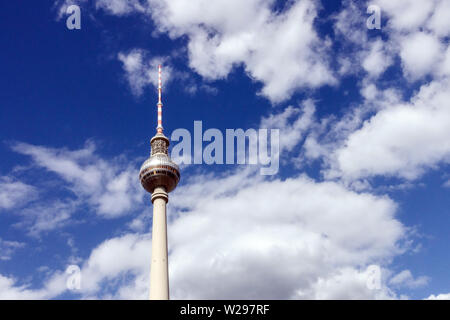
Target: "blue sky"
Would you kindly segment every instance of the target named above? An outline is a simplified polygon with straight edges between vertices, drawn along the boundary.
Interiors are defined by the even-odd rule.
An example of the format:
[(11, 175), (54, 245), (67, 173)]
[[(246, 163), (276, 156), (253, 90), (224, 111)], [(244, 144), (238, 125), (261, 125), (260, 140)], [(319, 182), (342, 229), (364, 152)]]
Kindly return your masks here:
[[(168, 207), (171, 294), (173, 298), (372, 299), (399, 299), (450, 298), (449, 270), (450, 138), (450, 8), (447, 0), (370, 1), (381, 9), (381, 29), (367, 29), (367, 2), (303, 0), (293, 1), (252, 0), (245, 3), (238, 1), (70, 0), (56, 1), (3, 2), (0, 8), (1, 67), (0, 88), (0, 298), (146, 299), (148, 292), (151, 245), (151, 203), (138, 182), (138, 168), (150, 152), (149, 139), (155, 134), (157, 63), (163, 64), (163, 119), (166, 136), (179, 127), (193, 132), (194, 121), (201, 120), (204, 128), (280, 129), (280, 170), (275, 176), (261, 176), (255, 165), (181, 165), (181, 183), (171, 195)], [(73, 3), (81, 8), (81, 30), (68, 30), (66, 8)], [(67, 266), (79, 265), (82, 277), (80, 290), (67, 290)], [(381, 268), (380, 286), (374, 289), (367, 286), (370, 266)]]

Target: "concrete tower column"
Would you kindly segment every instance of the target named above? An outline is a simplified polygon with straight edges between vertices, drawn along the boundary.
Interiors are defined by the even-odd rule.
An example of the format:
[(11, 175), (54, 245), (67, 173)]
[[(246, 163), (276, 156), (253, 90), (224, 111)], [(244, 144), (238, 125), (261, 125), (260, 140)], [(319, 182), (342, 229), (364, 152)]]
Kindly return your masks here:
[(168, 194), (164, 187), (156, 187), (152, 194), (153, 212), (152, 241), (152, 252), (151, 265), (150, 280), (151, 284), (150, 289), (150, 300), (169, 300), (168, 262), (167, 230), (166, 205), (168, 201)]

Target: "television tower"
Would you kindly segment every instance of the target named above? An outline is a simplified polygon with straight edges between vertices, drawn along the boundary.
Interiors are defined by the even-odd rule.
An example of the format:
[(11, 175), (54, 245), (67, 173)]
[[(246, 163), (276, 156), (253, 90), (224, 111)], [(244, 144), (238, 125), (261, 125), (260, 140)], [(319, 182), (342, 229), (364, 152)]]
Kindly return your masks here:
[(150, 278), (150, 300), (169, 300), (168, 263), (167, 228), (166, 206), (168, 199), (168, 193), (175, 189), (180, 179), (179, 167), (170, 158), (168, 153), (169, 139), (163, 134), (162, 117), (162, 105), (161, 96), (162, 92), (161, 71), (161, 64), (158, 67), (158, 119), (157, 123), (156, 134), (150, 141), (151, 147), (151, 152), (150, 156), (142, 165), (140, 170), (139, 177), (142, 185), (146, 191), (152, 194), (151, 199), (153, 206), (152, 247), (151, 267)]

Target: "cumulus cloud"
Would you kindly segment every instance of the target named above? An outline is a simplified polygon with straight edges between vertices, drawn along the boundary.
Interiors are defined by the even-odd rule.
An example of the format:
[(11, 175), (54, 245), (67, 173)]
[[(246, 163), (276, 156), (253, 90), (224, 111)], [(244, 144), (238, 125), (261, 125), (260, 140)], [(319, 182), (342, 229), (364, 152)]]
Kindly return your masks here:
[(27, 289), (25, 286), (21, 286), (16, 284), (16, 279), (0, 275), (0, 299), (7, 300), (20, 299), (24, 300), (25, 299), (35, 299), (39, 298), (37, 293)]
[[(392, 259), (406, 249), (402, 244), (406, 236), (406, 229), (395, 217), (397, 204), (387, 197), (353, 192), (334, 182), (316, 182), (305, 176), (294, 177), (285, 181), (264, 179), (254, 171), (244, 170), (221, 176), (198, 175), (173, 193), (168, 206), (171, 294), (174, 299), (268, 298), (285, 299), (330, 298), (334, 299), (367, 298), (392, 298), (396, 295), (388, 289), (383, 279), (379, 289), (370, 288), (367, 284), (369, 274), (367, 267), (373, 264), (388, 265)], [(150, 234), (125, 234), (105, 241), (92, 251), (81, 267), (82, 283), (81, 298), (147, 298), (151, 249)], [(44, 289), (34, 290), (44, 296), (61, 294), (61, 291)], [(16, 288), (10, 280), (8, 290), (14, 294)], [(57, 281), (55, 277), (49, 277), (48, 282)], [(24, 297), (32, 293), (25, 291)]]
[(286, 99), (294, 91), (300, 88), (314, 88), (327, 84), (333, 84), (335, 80), (329, 68), (326, 53), (327, 43), (319, 37), (312, 25), (318, 13), (314, 2), (306, 0), (293, 3), (284, 11), (278, 14), (271, 12), (270, 8), (272, 1), (260, 0), (246, 1), (245, 3), (233, 1), (219, 1), (212, 4), (204, 5), (202, 0), (198, 0), (186, 7), (186, 3), (182, 1), (165, 1), (153, 11), (153, 17), (158, 23), (162, 31), (168, 31), (173, 38), (188, 34), (189, 65), (202, 76), (209, 79), (218, 79), (226, 77), (235, 65), (243, 64), (245, 69), (252, 78), (263, 83), (262, 94), (276, 102)]
[[(222, 79), (227, 77), (234, 67), (242, 65), (251, 78), (262, 83), (261, 93), (276, 103), (287, 99), (296, 91), (303, 88), (317, 88), (324, 85), (338, 83), (335, 74), (330, 66), (332, 42), (319, 36), (314, 27), (317, 16), (317, 1), (301, 0), (289, 2), (281, 11), (272, 12), (273, 0), (253, 0), (242, 3), (238, 1), (217, 1), (206, 4), (201, 0), (188, 3), (182, 0), (160, 1), (117, 0), (111, 1), (95, 0), (95, 7), (109, 14), (118, 16), (135, 13), (152, 18), (159, 32), (167, 34), (174, 40), (186, 36), (189, 66), (206, 79)], [(337, 73), (343, 75), (365, 70), (371, 78), (378, 78), (393, 63), (395, 54), (400, 57), (406, 78), (415, 81), (428, 74), (439, 74), (445, 64), (444, 54), (446, 47), (444, 37), (448, 35), (447, 2), (443, 0), (405, 0), (397, 1), (377, 0), (372, 3), (379, 6), (388, 19), (384, 32), (388, 37), (387, 41), (369, 39), (365, 22), (367, 18), (364, 4), (351, 1), (343, 1), (343, 9), (335, 16), (335, 33), (338, 40), (346, 40), (340, 44), (344, 49), (336, 57), (339, 67)], [(128, 53), (120, 53), (119, 58), (124, 64), (127, 78), (134, 93), (140, 96), (144, 87), (153, 81), (146, 70), (157, 63), (152, 59), (143, 59), (143, 50), (134, 50)]]
[[(254, 182), (246, 177), (248, 171), (220, 179), (197, 179), (197, 183), (175, 191), (170, 206), (183, 208), (183, 213), (177, 213), (177, 219), (169, 226), (170, 230), (172, 293), (179, 298), (293, 298), (303, 292), (302, 298), (315, 298), (315, 287), (319, 280), (334, 277), (338, 269), (349, 268), (356, 272), (360, 266), (386, 262), (402, 251), (399, 244), (405, 233), (405, 229), (395, 217), (396, 204), (388, 198), (354, 193), (337, 184), (329, 182), (317, 183), (304, 176), (282, 181), (278, 180)], [(222, 192), (210, 195), (203, 190), (213, 190), (217, 186)], [(202, 201), (183, 201), (187, 198), (198, 198)], [(376, 293), (366, 288), (367, 294), (375, 297)], [(248, 181), (244, 187), (236, 181)], [(356, 291), (345, 295), (359, 295)], [(384, 229), (383, 236), (379, 231)]]
[(449, 104), (450, 98), (448, 81), (434, 82), (423, 86), (417, 94), (408, 102), (389, 104), (364, 123), (361, 128), (351, 133), (346, 140), (344, 145), (336, 150), (333, 155), (335, 161), (331, 176), (339, 175), (354, 179), (379, 175), (396, 176), (408, 179), (416, 179), (428, 168), (432, 168), (441, 163), (448, 163), (450, 159), (450, 109)]
[[(367, 285), (370, 275), (367, 267), (373, 263), (388, 264), (392, 258), (403, 251), (401, 243), (405, 235), (405, 227), (395, 218), (396, 204), (388, 198), (353, 192), (338, 184), (329, 182), (318, 183), (304, 176), (282, 181), (277, 180), (267, 181), (250, 171), (244, 170), (213, 179), (208, 175), (197, 177), (175, 191), (169, 203), (169, 236), (171, 295), (176, 299), (270, 298), (283, 299), (313, 299), (396, 298), (395, 293), (390, 290), (381, 278), (381, 287), (374, 289)], [(126, 234), (106, 241), (94, 249), (82, 268), (82, 276), (87, 285), (82, 287), (81, 293), (83, 297), (109, 298), (147, 298), (151, 247), (149, 235)], [(107, 283), (119, 284), (110, 287)]]
[[(92, 250), (90, 255), (81, 266), (80, 280), (80, 288), (71, 292), (87, 299), (144, 299), (148, 297), (149, 270), (151, 249), (151, 243), (149, 235), (125, 234), (125, 235), (106, 240)], [(0, 275), (0, 299), (48, 299), (57, 297), (68, 290), (67, 284), (70, 274), (63, 271), (55, 271), (44, 268), (49, 276), (44, 280), (42, 288), (36, 289), (27, 284), (19, 284), (16, 278)]]
[[(173, 39), (187, 37), (188, 41), (187, 45), (189, 66), (206, 80), (225, 79), (235, 66), (243, 65), (246, 71), (251, 78), (264, 84), (260, 93), (276, 103), (285, 100), (295, 91), (304, 88), (315, 88), (328, 84), (335, 84), (336, 80), (329, 66), (328, 49), (330, 45), (329, 41), (320, 38), (314, 27), (314, 22), (317, 16), (316, 2), (311, 0), (289, 2), (281, 12), (272, 12), (273, 0), (253, 0), (245, 2), (234, 0), (208, 2), (204, 0), (187, 1), (179, 0), (161, 1), (151, 0), (147, 2), (124, 0), (105, 1), (97, 0), (94, 5), (108, 14), (121, 16), (127, 14), (136, 13), (151, 17), (160, 33), (166, 33)], [(130, 55), (120, 54), (119, 59), (123, 62), (131, 87), (139, 95), (143, 87), (150, 82), (145, 65), (141, 57), (142, 52), (133, 51)]]
[(305, 137), (303, 147), (298, 161), (309, 160), (316, 160), (323, 161), (323, 174), (326, 179), (340, 179), (344, 182), (350, 182), (371, 187), (366, 180), (377, 176), (394, 177), (413, 181), (419, 178), (428, 170), (436, 169), (450, 162), (450, 145), (446, 142), (450, 141), (449, 87), (449, 80), (444, 78), (422, 85), (418, 91), (405, 101), (397, 89), (390, 89), (381, 90), (371, 82), (365, 83), (362, 91), (365, 101), (347, 110), (341, 118), (330, 116), (324, 118), (311, 124), (309, 129), (304, 133)]
[(359, 270), (352, 268), (344, 268), (337, 270), (328, 277), (320, 277), (317, 282), (313, 284), (312, 289), (308, 293), (300, 289), (297, 292), (296, 298), (304, 299), (329, 300), (338, 299), (342, 300), (359, 299), (363, 300), (376, 299), (394, 299), (396, 296), (394, 292), (385, 286), (381, 286), (378, 288), (373, 288), (367, 283), (370, 283), (372, 275), (370, 269), (363, 270)]
[(392, 59), (391, 55), (386, 52), (385, 45), (381, 39), (378, 39), (370, 43), (369, 47), (370, 47), (368, 54), (363, 58), (362, 65), (364, 70), (368, 72), (371, 77), (377, 77), (381, 75), (392, 63)]
[(444, 39), (449, 33), (448, 23), (449, 13), (449, 6), (448, 1), (442, 0), (403, 0), (397, 1), (381, 0), (377, 0), (373, 3), (379, 5), (388, 17), (388, 22), (387, 29), (389, 36), (389, 41), (400, 56), (405, 77), (410, 80), (416, 81), (427, 75), (439, 75), (443, 62), (443, 56), (445, 51), (448, 47), (448, 43)]
[(448, 46), (443, 59), (443, 62), (439, 71), (439, 75), (441, 76), (445, 76), (450, 77), (450, 46)]
[[(115, 238), (109, 239), (105, 241), (92, 251), (90, 255), (81, 268), (82, 282), (80, 293), (86, 297), (92, 297), (96, 296), (100, 298), (144, 299), (148, 297), (148, 282), (150, 269), (151, 241), (148, 234), (143, 235), (133, 234), (128, 234)], [(113, 282), (113, 286), (108, 284)]]
[(408, 36), (402, 37), (400, 54), (406, 75), (413, 79), (417, 79), (434, 72), (438, 62), (441, 60), (441, 55), (443, 51), (443, 47), (438, 39), (431, 34), (423, 32), (418, 32)]
[(393, 1), (385, 0), (376, 0), (372, 2), (381, 7), (383, 12), (390, 16), (389, 25), (394, 29), (402, 31), (410, 31), (419, 28), (428, 19), (434, 8), (436, 0), (401, 0)]
[[(328, 116), (313, 126), (313, 130), (307, 134), (302, 154), (305, 158), (325, 160), (325, 167), (332, 167), (324, 172), (324, 177), (333, 179), (338, 177), (362, 184), (368, 183), (364, 179), (376, 176), (399, 177), (410, 180), (417, 179), (428, 169), (432, 169), (449, 162), (449, 151), (447, 141), (449, 141), (448, 95), (450, 68), (450, 49), (446, 40), (444, 31), (446, 12), (440, 13), (441, 9), (449, 5), (439, 0), (425, 1), (405, 0), (395, 1), (377, 0), (372, 3), (381, 7), (384, 21), (381, 32), (385, 37), (368, 37), (369, 32), (363, 24), (366, 20), (364, 4), (344, 0), (342, 10), (336, 15), (334, 26), (336, 38), (344, 49), (338, 55), (337, 60), (340, 64), (340, 75), (358, 74), (362, 68), (367, 74), (360, 81), (360, 92), (364, 100), (356, 106), (350, 106), (344, 113), (343, 117)], [(422, 85), (419, 91), (410, 95), (391, 83), (382, 82), (379, 78), (397, 59), (400, 63), (404, 79), (410, 83), (416, 81)]]
[(428, 297), (427, 300), (450, 300), (450, 293), (445, 293), (447, 294), (441, 294), (435, 295), (433, 294)]
[(441, 37), (450, 36), (450, 3), (445, 0), (438, 0), (436, 4), (434, 11), (431, 17), (428, 22), (428, 28), (434, 32)]

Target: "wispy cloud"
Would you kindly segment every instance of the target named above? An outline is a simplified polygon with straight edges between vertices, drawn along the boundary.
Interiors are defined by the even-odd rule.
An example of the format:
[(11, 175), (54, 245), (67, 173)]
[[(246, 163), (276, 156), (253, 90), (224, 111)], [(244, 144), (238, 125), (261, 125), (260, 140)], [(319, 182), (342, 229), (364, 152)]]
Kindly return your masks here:
[(38, 193), (37, 189), (32, 186), (16, 180), (10, 177), (4, 176), (0, 178), (0, 209), (11, 209), (15, 207), (22, 206), (29, 202), (33, 200), (37, 197)]
[(20, 221), (12, 225), (13, 227), (21, 229), (27, 230), (27, 234), (33, 237), (39, 237), (41, 234), (60, 229), (69, 224), (73, 223), (72, 218), (73, 215), (77, 209), (77, 202), (69, 199), (57, 200), (36, 202), (15, 213), (22, 217)]
[(163, 85), (165, 86), (170, 82), (172, 75), (172, 68), (165, 64), (167, 58), (159, 57), (149, 57), (149, 53), (147, 51), (140, 49), (135, 49), (127, 53), (122, 52), (118, 54), (118, 59), (122, 62), (128, 83), (133, 93), (138, 96), (142, 94), (145, 87), (150, 85), (154, 88), (157, 88), (158, 84), (157, 72), (159, 63), (160, 64), (164, 65), (164, 76), (162, 77)]
[(14, 151), (31, 157), (35, 166), (37, 166), (54, 173), (66, 183), (66, 188), (72, 191), (75, 196), (80, 200), (90, 204), (94, 212), (105, 218), (114, 218), (129, 213), (137, 207), (134, 206), (142, 203), (142, 198), (144, 194), (140, 187), (137, 177), (138, 173), (136, 168), (130, 165), (124, 167), (120, 159), (114, 159), (107, 161), (101, 158), (95, 154), (96, 148), (94, 143), (88, 142), (83, 149), (76, 150), (58, 149), (32, 145), (24, 143), (17, 143), (12, 147)]
[(415, 288), (427, 285), (430, 280), (430, 278), (425, 276), (421, 276), (416, 278), (414, 278), (410, 270), (404, 270), (392, 277), (389, 281), (390, 284), (397, 287), (402, 287)]
[(0, 238), (0, 261), (3, 261), (10, 260), (12, 256), (16, 250), (24, 247), (26, 243), (15, 241), (10, 241), (4, 240)]

